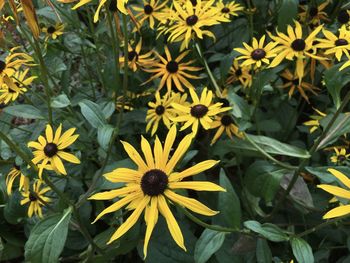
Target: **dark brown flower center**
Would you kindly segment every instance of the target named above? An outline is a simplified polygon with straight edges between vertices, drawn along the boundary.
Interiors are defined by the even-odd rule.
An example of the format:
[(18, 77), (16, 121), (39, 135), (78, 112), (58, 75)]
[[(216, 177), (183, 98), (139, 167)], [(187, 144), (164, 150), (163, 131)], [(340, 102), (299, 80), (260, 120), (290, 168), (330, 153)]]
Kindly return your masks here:
[(231, 116), (229, 115), (224, 115), (221, 119), (221, 121), (222, 125), (227, 126), (228, 126), (233, 123), (233, 120)]
[(197, 104), (197, 105), (191, 107), (191, 111), (190, 112), (192, 116), (199, 119), (200, 118), (204, 117), (208, 111), (208, 107), (205, 107), (207, 106), (201, 104)]
[(339, 23), (344, 24), (348, 22), (350, 18), (349, 13), (348, 15), (347, 10), (341, 10), (338, 14), (337, 19)]
[(266, 55), (266, 53), (264, 49), (254, 49), (256, 50), (252, 51), (251, 56), (254, 60), (259, 60), (263, 59)]
[(335, 41), (335, 45), (338, 46), (343, 46), (348, 44), (348, 41), (345, 39), (338, 39)]
[(168, 62), (166, 66), (167, 71), (170, 73), (175, 73), (177, 72), (179, 67), (178, 68), (178, 63), (175, 61), (172, 60)]
[(141, 180), (141, 188), (144, 194), (147, 195), (152, 196), (156, 196), (162, 194), (163, 194), (167, 187), (168, 183), (168, 178), (166, 174), (161, 170), (157, 169), (152, 169), (144, 174)]
[(198, 21), (198, 17), (196, 15), (192, 15), (188, 17), (187, 16), (186, 22), (188, 26), (192, 26), (196, 24)]
[(292, 81), (293, 85), (294, 85), (298, 86), (299, 84), (299, 79), (293, 79)]
[(225, 98), (221, 98), (217, 101), (220, 103), (222, 103), (222, 107), (229, 107), (230, 106), (230, 102), (226, 99)]
[(346, 160), (346, 156), (342, 155), (338, 155), (337, 158), (338, 162), (342, 163), (343, 162)]
[(51, 26), (49, 27), (48, 27), (47, 31), (49, 34), (53, 34), (56, 30), (55, 27)]
[(35, 194), (31, 192), (30, 191), (29, 198), (31, 202), (37, 201), (37, 198)]
[(144, 13), (148, 15), (152, 13), (153, 11), (153, 7), (150, 5), (148, 4), (144, 6)]
[(165, 111), (165, 107), (161, 105), (160, 105), (156, 107), (155, 111), (157, 115), (162, 115)]
[(292, 42), (291, 46), (294, 51), (303, 51), (305, 49), (306, 45), (305, 41), (302, 39), (296, 39)]
[(226, 7), (225, 7), (221, 9), (221, 12), (224, 13), (229, 13), (230, 11), (230, 9)]
[(235, 72), (235, 74), (238, 78), (239, 77), (242, 75), (242, 71), (239, 67)]
[(57, 151), (58, 153), (58, 148), (56, 144), (52, 143), (48, 143), (44, 148), (44, 152), (47, 157), (51, 157), (55, 155), (56, 155)]
[(128, 52), (128, 60), (131, 61), (135, 58), (136, 62), (138, 59), (138, 55), (136, 51), (132, 50), (133, 51)]
[(196, 6), (197, 4), (197, 0), (190, 0), (193, 6)]
[(315, 17), (318, 13), (318, 9), (315, 7), (311, 7), (309, 10), (309, 14), (311, 18)]
[(0, 73), (4, 72), (3, 71), (6, 67), (6, 63), (4, 61), (0, 60)]

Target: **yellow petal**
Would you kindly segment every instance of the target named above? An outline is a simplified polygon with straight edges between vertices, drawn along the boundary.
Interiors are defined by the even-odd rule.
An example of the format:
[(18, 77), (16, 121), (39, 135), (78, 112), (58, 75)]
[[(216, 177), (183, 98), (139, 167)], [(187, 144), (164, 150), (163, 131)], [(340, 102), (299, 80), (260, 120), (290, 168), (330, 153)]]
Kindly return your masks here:
[(75, 156), (72, 154), (66, 152), (60, 151), (58, 151), (57, 154), (59, 157), (69, 162), (77, 164), (80, 164), (80, 160)]
[(334, 169), (331, 168), (326, 171), (330, 172), (333, 175), (339, 180), (346, 186), (349, 188), (350, 188), (350, 180), (347, 176), (340, 172)]
[(173, 155), (169, 161), (166, 166), (166, 173), (169, 174), (170, 174), (178, 162), (183, 156), (186, 152), (190, 146), (193, 138), (193, 137), (191, 134), (186, 136), (185, 137), (179, 144), (176, 150)]
[(170, 175), (169, 180), (170, 182), (182, 180), (183, 178), (195, 175), (200, 173), (211, 168), (221, 161), (210, 160), (206, 160), (206, 161), (201, 162), (192, 167), (189, 168), (179, 173)]
[(111, 182), (116, 183), (125, 183), (138, 182), (143, 174), (138, 171), (127, 168), (118, 168), (113, 171), (109, 173), (104, 174), (103, 176), (108, 180)]
[(48, 143), (52, 143), (53, 141), (53, 131), (51, 125), (47, 124), (49, 125), (46, 125), (46, 129), (45, 132), (46, 138)]
[(119, 196), (127, 194), (141, 189), (139, 185), (134, 185), (132, 186), (124, 187), (122, 188), (104, 192), (98, 193), (95, 194), (88, 198), (90, 200), (110, 200)]
[(147, 165), (150, 168), (148, 169), (153, 169), (154, 167), (154, 161), (152, 151), (149, 143), (142, 135), (141, 138), (141, 145), (142, 151), (144, 155)]
[(147, 211), (146, 220), (147, 225), (145, 237), (144, 245), (143, 249), (144, 257), (145, 259), (147, 255), (147, 250), (149, 241), (154, 228), (158, 218), (158, 198), (156, 197), (152, 197), (151, 202), (151, 204), (149, 208), (147, 206), (146, 211)]
[(350, 213), (350, 205), (344, 205), (335, 208), (326, 213), (323, 217), (323, 219), (328, 219), (336, 217), (340, 217)]
[(350, 191), (344, 189), (336, 186), (323, 184), (321, 185), (317, 185), (317, 187), (322, 189), (328, 192), (329, 193), (334, 195), (340, 197), (348, 199), (350, 199)]
[(193, 181), (189, 182), (185, 181), (186, 182), (170, 182), (167, 186), (171, 189), (189, 189), (199, 191), (226, 191), (225, 189), (218, 185), (210, 182), (203, 182)]
[(139, 154), (135, 149), (133, 146), (126, 142), (122, 141), (121, 142), (123, 145), (125, 150), (130, 158), (139, 168), (140, 169), (144, 172), (148, 171), (149, 169)]

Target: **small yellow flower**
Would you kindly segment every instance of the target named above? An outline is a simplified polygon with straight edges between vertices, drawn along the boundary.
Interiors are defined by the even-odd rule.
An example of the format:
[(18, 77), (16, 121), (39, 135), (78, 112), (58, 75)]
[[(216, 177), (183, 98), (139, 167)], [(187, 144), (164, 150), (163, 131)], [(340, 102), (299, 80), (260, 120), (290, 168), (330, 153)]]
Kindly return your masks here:
[(233, 63), (229, 71), (229, 76), (226, 81), (226, 84), (231, 84), (237, 81), (239, 81), (244, 88), (251, 87), (252, 83), (252, 76), (250, 73), (250, 66), (245, 66), (239, 65), (238, 60), (234, 58)]
[(219, 13), (226, 18), (230, 19), (230, 16), (238, 16), (238, 14), (237, 12), (244, 10), (244, 7), (234, 1), (232, 1), (224, 3), (223, 0), (219, 0), (216, 4), (216, 7)]
[(53, 40), (57, 39), (57, 37), (64, 34), (64, 25), (61, 23), (56, 23), (53, 27), (53, 25), (46, 27), (45, 26), (42, 30), (47, 36), (46, 35), (46, 40), (51, 37)]
[(307, 121), (303, 123), (306, 126), (310, 126), (310, 133), (312, 133), (319, 128), (320, 124), (320, 120), (327, 116), (326, 114), (322, 112), (317, 109), (314, 108), (315, 112), (319, 115), (311, 115), (311, 120)]
[(12, 189), (15, 179), (19, 177), (19, 191), (20, 191), (24, 190), (25, 192), (29, 190), (29, 178), (22, 173), (19, 166), (15, 165), (14, 165), (6, 177), (6, 184), (8, 196), (12, 194)]
[(319, 25), (321, 21), (321, 20), (330, 21), (326, 12), (324, 12), (325, 7), (326, 8), (330, 1), (328, 0), (317, 6), (310, 6), (306, 7), (304, 6), (300, 6), (303, 11), (300, 13), (299, 14), (300, 19), (302, 22), (306, 22), (307, 21), (312, 25)]
[(148, 0), (150, 1), (143, 0), (143, 7), (133, 6), (132, 7), (133, 10), (137, 12), (135, 16), (137, 22), (140, 28), (141, 26), (142, 28), (143, 23), (148, 20), (149, 22), (149, 28), (154, 29), (156, 19), (157, 21), (161, 20), (161, 15), (160, 10), (167, 4), (167, 0), (162, 2), (158, 0)]
[(233, 135), (234, 135), (239, 138), (243, 138), (244, 137), (242, 132), (240, 132), (238, 127), (234, 124), (233, 118), (230, 114), (226, 114), (221, 116), (216, 116), (215, 120), (212, 122), (211, 127), (213, 129), (217, 129), (217, 130), (211, 142), (211, 146), (212, 145), (219, 139), (221, 135), (225, 132), (230, 139), (233, 139)]
[(335, 163), (336, 164), (342, 164), (350, 158), (350, 153), (348, 154), (345, 148), (341, 147), (333, 147), (333, 149), (335, 153), (335, 155), (330, 157), (331, 162)]

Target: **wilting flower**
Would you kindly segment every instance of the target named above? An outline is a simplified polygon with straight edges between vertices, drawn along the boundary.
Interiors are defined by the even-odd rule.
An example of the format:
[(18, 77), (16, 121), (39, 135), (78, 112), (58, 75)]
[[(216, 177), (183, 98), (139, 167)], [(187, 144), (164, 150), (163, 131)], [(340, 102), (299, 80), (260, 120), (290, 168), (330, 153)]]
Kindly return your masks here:
[[(128, 67), (134, 71), (135, 72), (138, 68), (142, 68), (149, 67), (156, 62), (152, 56), (152, 51), (150, 51), (144, 54), (141, 54), (142, 43), (142, 39), (140, 39), (135, 48), (131, 46), (133, 45), (128, 44), (128, 55), (127, 53), (128, 59)], [(125, 66), (124, 65), (125, 56), (119, 58), (119, 62), (121, 67)]]
[(244, 7), (234, 1), (229, 1), (231, 2), (224, 3), (223, 0), (219, 0), (216, 4), (216, 7), (220, 14), (226, 18), (230, 19), (230, 16), (238, 16), (238, 14), (237, 12), (244, 10)]
[(163, 1), (162, 3), (158, 0), (148, 0), (150, 1), (143, 0), (143, 8), (135, 6), (132, 6), (132, 9), (136, 11), (137, 13), (135, 16), (136, 20), (139, 25), (139, 27), (142, 27), (143, 23), (147, 20), (149, 21), (149, 25), (151, 29), (153, 29), (155, 24), (155, 20), (160, 20), (161, 14), (159, 11), (166, 5), (167, 1)]
[(184, 122), (180, 130), (181, 131), (186, 129), (192, 125), (192, 131), (194, 135), (198, 132), (199, 123), (205, 130), (212, 129), (211, 125), (215, 116), (220, 113), (227, 111), (231, 109), (231, 107), (221, 107), (223, 103), (218, 103), (212, 104), (213, 93), (210, 89), (204, 88), (199, 99), (194, 89), (189, 90), (193, 102), (189, 105), (183, 105), (176, 103), (172, 103), (173, 108), (179, 111), (179, 116), (171, 119), (175, 122)]
[(155, 73), (150, 79), (143, 83), (143, 85), (157, 78), (162, 78), (158, 86), (158, 90), (162, 88), (166, 84), (168, 91), (172, 91), (172, 82), (179, 91), (184, 92), (183, 85), (190, 89), (194, 89), (193, 85), (186, 79), (199, 79), (200, 77), (190, 74), (185, 71), (196, 72), (202, 69), (199, 67), (190, 66), (196, 61), (195, 60), (191, 60), (187, 62), (181, 62), (184, 58), (191, 51), (186, 51), (181, 53), (176, 59), (173, 59), (171, 55), (167, 46), (164, 47), (165, 51), (166, 57), (161, 57), (156, 51), (155, 53), (160, 60), (159, 62), (155, 63), (154, 68), (149, 69), (145, 69), (146, 72)]
[(12, 189), (14, 181), (19, 177), (19, 191), (24, 190), (24, 191), (28, 191), (29, 187), (29, 178), (22, 173), (19, 166), (15, 165), (14, 165), (9, 172), (6, 177), (6, 187), (8, 195), (11, 195), (12, 193)]
[[(243, 42), (245, 49), (241, 48), (234, 48), (234, 50), (242, 54), (242, 55), (235, 59), (240, 60), (244, 59), (244, 60), (241, 65), (242, 66), (246, 66), (255, 65), (257, 69), (258, 68), (259, 68), (264, 64), (262, 63), (269, 64), (270, 64), (270, 59), (276, 56), (277, 54), (275, 49), (274, 49), (277, 44), (276, 42), (271, 42), (264, 46), (265, 39), (265, 35), (264, 34), (259, 41), (255, 38), (253, 38), (252, 45), (253, 46), (249, 46), (247, 43)], [(275, 64), (276, 67), (279, 64)]]
[(215, 215), (219, 212), (212, 210), (195, 199), (180, 195), (175, 192), (178, 189), (188, 189), (200, 191), (225, 191), (222, 187), (210, 182), (186, 181), (181, 182), (185, 178), (190, 177), (211, 168), (219, 162), (212, 160), (204, 161), (182, 171), (174, 172), (176, 165), (184, 155), (191, 144), (193, 136), (188, 135), (181, 141), (171, 157), (170, 153), (176, 137), (176, 128), (174, 125), (170, 130), (163, 146), (157, 136), (156, 138), (153, 153), (150, 145), (146, 139), (142, 137), (141, 146), (144, 157), (144, 160), (133, 146), (126, 142), (122, 143), (131, 160), (139, 167), (135, 170), (127, 168), (119, 168), (111, 172), (103, 175), (107, 180), (116, 183), (125, 183), (125, 187), (109, 191), (95, 194), (88, 199), (97, 200), (111, 200), (119, 196), (119, 200), (105, 209), (96, 217), (95, 222), (106, 214), (114, 212), (127, 205), (127, 209), (134, 210), (126, 221), (122, 224), (112, 236), (108, 242), (108, 244), (124, 235), (137, 221), (144, 210), (144, 215), (147, 226), (146, 231), (143, 251), (146, 258), (148, 244), (153, 230), (158, 220), (158, 216), (159, 212), (163, 215), (167, 223), (169, 231), (177, 245), (186, 250), (182, 233), (178, 224), (169, 207), (169, 204), (177, 204), (202, 215), (211, 216)]
[(252, 76), (250, 73), (250, 66), (245, 66), (239, 65), (238, 60), (234, 58), (233, 63), (229, 71), (229, 75), (226, 81), (226, 84), (229, 84), (239, 81), (244, 88), (250, 87), (252, 84)]
[(32, 217), (34, 215), (43, 218), (42, 210), (42, 206), (44, 206), (52, 200), (50, 198), (45, 196), (46, 193), (51, 190), (49, 186), (43, 187), (44, 184), (42, 180), (38, 180), (33, 183), (33, 186), (31, 190), (21, 192), (23, 198), (21, 201), (21, 205), (25, 205), (29, 203), (28, 212), (28, 217)]
[(52, 127), (48, 124), (46, 127), (45, 133), (46, 137), (40, 136), (39, 135), (38, 142), (32, 141), (28, 143), (28, 147), (31, 147), (35, 149), (34, 153), (33, 151), (34, 157), (31, 161), (35, 164), (39, 164), (39, 178), (41, 178), (43, 170), (46, 169), (47, 165), (57, 172), (57, 173), (67, 175), (65, 168), (61, 159), (62, 159), (75, 164), (79, 164), (80, 160), (73, 154), (63, 151), (68, 147), (75, 142), (79, 135), (73, 135), (76, 129), (77, 128), (72, 128), (68, 130), (61, 135), (62, 129), (62, 123), (58, 128), (54, 134)]
[[(350, 199), (350, 191), (348, 190), (350, 187), (350, 179), (344, 174), (334, 169), (331, 168), (327, 170), (340, 181), (345, 187), (341, 187), (330, 185), (325, 184), (317, 185), (318, 188), (320, 188), (333, 195), (338, 199), (339, 198)], [(333, 209), (326, 213), (323, 217), (323, 219), (327, 219), (344, 216), (350, 213), (350, 205), (342, 205), (341, 203), (341, 205)]]
[(327, 116), (326, 114), (322, 112), (317, 109), (314, 108), (315, 112), (319, 115), (311, 115), (310, 118), (312, 119), (303, 123), (306, 126), (310, 126), (310, 133), (312, 133), (316, 130), (317, 130), (320, 125), (320, 120)]
[(243, 138), (243, 133), (239, 131), (239, 129), (234, 123), (233, 117), (230, 114), (226, 114), (221, 116), (216, 116), (215, 120), (212, 122), (211, 127), (213, 129), (217, 129), (217, 130), (211, 142), (212, 146), (220, 137), (224, 132), (227, 134), (230, 139), (233, 139), (233, 135), (234, 135), (239, 138)]
[(32, 1), (24, 0), (20, 0), (21, 4), (24, 15), (29, 27), (32, 32), (34, 37), (37, 38), (39, 37), (40, 31), (38, 24), (35, 8)]
[(333, 149), (335, 153), (335, 155), (331, 156), (330, 161), (336, 164), (342, 164), (350, 158), (350, 152), (349, 155), (344, 147), (333, 147)]
[(61, 23), (56, 23), (55, 25), (47, 26), (49, 27), (45, 27), (41, 30), (48, 36), (46, 36), (46, 40), (50, 37), (55, 40), (57, 37), (63, 34), (64, 34), (64, 25)]
[(151, 135), (153, 136), (157, 130), (161, 120), (165, 126), (170, 130), (171, 122), (170, 118), (175, 117), (178, 111), (172, 108), (171, 103), (175, 102), (185, 106), (186, 102), (187, 94), (182, 95), (178, 93), (172, 92), (167, 93), (161, 98), (158, 91), (155, 96), (155, 102), (149, 102), (148, 105), (151, 108), (147, 111), (146, 122), (147, 120), (146, 133), (152, 128)]
[(289, 24), (287, 30), (288, 34), (277, 32), (277, 36), (271, 36), (271, 38), (279, 44), (275, 51), (279, 54), (271, 61), (270, 67), (274, 67), (280, 64), (283, 59), (294, 60), (296, 57), (296, 73), (298, 77), (300, 84), (304, 74), (304, 61), (306, 57), (309, 57), (317, 59), (325, 59), (315, 55), (316, 49), (313, 43), (316, 39), (317, 34), (321, 31), (322, 25), (313, 30), (304, 40), (303, 36), (303, 32), (300, 23), (296, 21), (294, 30)]

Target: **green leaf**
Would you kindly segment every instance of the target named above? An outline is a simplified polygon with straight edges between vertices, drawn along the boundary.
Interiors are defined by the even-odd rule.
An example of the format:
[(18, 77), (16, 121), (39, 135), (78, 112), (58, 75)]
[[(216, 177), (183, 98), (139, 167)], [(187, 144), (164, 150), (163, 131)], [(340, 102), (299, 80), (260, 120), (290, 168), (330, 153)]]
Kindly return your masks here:
[(99, 145), (105, 150), (107, 150), (110, 140), (114, 130), (114, 127), (110, 125), (104, 125), (99, 127), (98, 126), (98, 131), (97, 136), (99, 137), (97, 137)]
[[(331, 174), (331, 173), (327, 171), (330, 168), (334, 168), (334, 166), (314, 167), (307, 166), (306, 169), (308, 172), (314, 175), (319, 179), (321, 183), (328, 184), (332, 184), (336, 182), (340, 182), (336, 179), (336, 177)], [(337, 170), (345, 174), (346, 175), (350, 176), (350, 167), (344, 166), (337, 166), (336, 169)]]
[(294, 255), (297, 260), (298, 263), (312, 263), (314, 262), (314, 258), (312, 250), (309, 244), (304, 240), (300, 238), (294, 237), (292, 237), (290, 241), (293, 252)]
[(97, 128), (104, 125), (105, 124), (107, 124), (104, 115), (99, 106), (95, 103), (91, 101), (84, 99), (79, 104), (82, 113), (86, 120), (95, 128)]
[(282, 3), (280, 10), (279, 8), (278, 17), (278, 30), (282, 31), (286, 31), (287, 27), (287, 25), (291, 25), (293, 24), (293, 20), (296, 19), (297, 15), (298, 7), (298, 1), (292, 0), (283, 0)]
[(273, 165), (266, 161), (257, 161), (251, 165), (247, 170), (245, 174), (245, 179), (244, 177), (245, 184), (250, 192), (255, 196), (264, 198), (266, 202), (271, 201), (274, 197), (278, 190), (280, 185), (280, 182), (283, 177), (289, 170)]
[(11, 223), (12, 224), (18, 224), (26, 215), (26, 207), (19, 204), (22, 198), (22, 197), (19, 191), (13, 191), (12, 195), (9, 198), (9, 199), (4, 208), (4, 216), (7, 222)]
[(212, 255), (217, 251), (219, 250), (223, 243), (225, 239), (225, 233), (221, 232), (214, 231), (209, 229), (205, 229), (202, 233), (198, 240), (197, 240), (194, 253), (194, 259), (196, 263), (203, 263), (207, 262)]
[(251, 115), (252, 110), (250, 105), (241, 97), (236, 94), (233, 90), (230, 90), (228, 94), (228, 98), (229, 100), (232, 104), (232, 113), (235, 117), (244, 119), (249, 120)]
[(217, 217), (221, 218), (224, 224), (230, 227), (235, 228), (239, 228), (241, 219), (241, 212), (240, 201), (233, 188), (230, 181), (227, 177), (223, 169), (221, 169), (220, 174), (220, 185), (226, 189), (226, 192), (220, 192), (218, 200), (218, 209), (220, 212)]
[(256, 258), (258, 263), (268, 263), (272, 262), (272, 256), (271, 251), (268, 245), (268, 243), (265, 239), (259, 238), (257, 241), (256, 254)]
[(246, 221), (244, 222), (244, 226), (254, 232), (258, 233), (267, 239), (274, 242), (280, 242), (287, 241), (288, 239), (288, 235), (281, 230), (280, 228), (273, 224), (268, 223), (262, 224), (256, 221), (250, 220), (252, 221)]
[(3, 111), (13, 116), (20, 117), (28, 119), (45, 119), (45, 118), (40, 110), (35, 107), (31, 105), (23, 104), (19, 105), (17, 105), (9, 106), (3, 109)]
[(67, 96), (66, 94), (62, 94), (56, 97), (51, 99), (51, 107), (54, 108), (64, 108), (70, 105), (70, 101)]
[(63, 215), (59, 214), (53, 215), (48, 217), (37, 223), (34, 227), (31, 232), (28, 240), (25, 246), (25, 255), (26, 261), (34, 262), (39, 263), (53, 263), (58, 262), (58, 259), (64, 247), (67, 236), (69, 223), (70, 221), (72, 209), (68, 208), (69, 209), (65, 210)]

